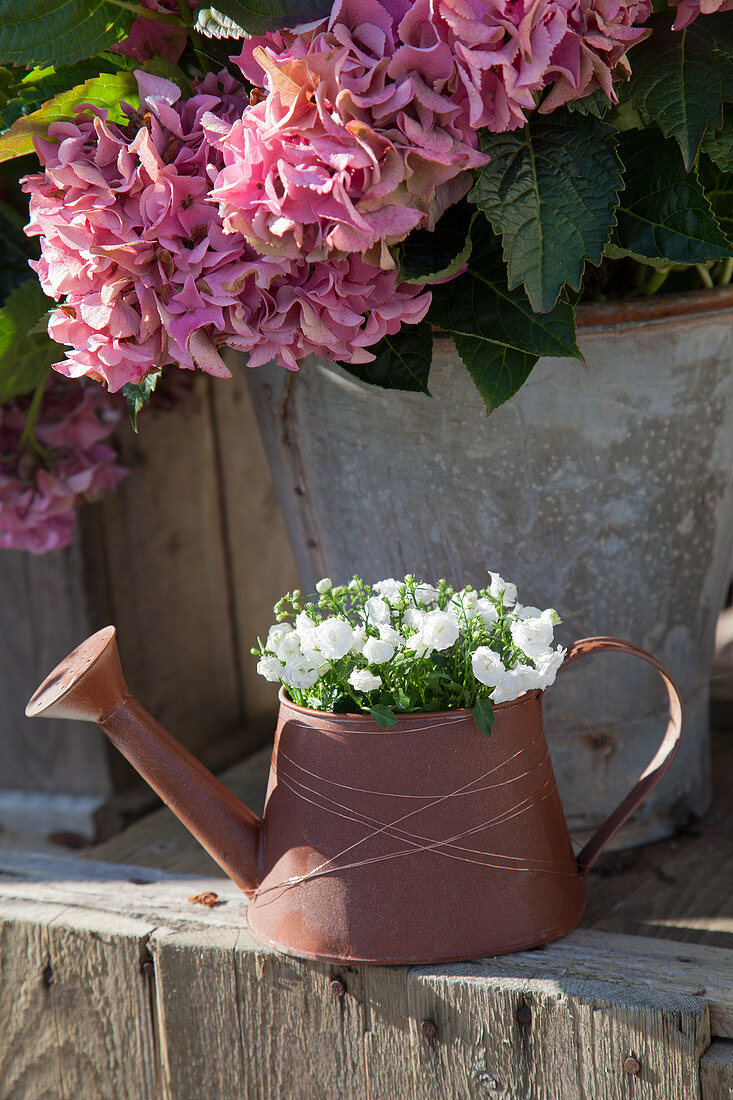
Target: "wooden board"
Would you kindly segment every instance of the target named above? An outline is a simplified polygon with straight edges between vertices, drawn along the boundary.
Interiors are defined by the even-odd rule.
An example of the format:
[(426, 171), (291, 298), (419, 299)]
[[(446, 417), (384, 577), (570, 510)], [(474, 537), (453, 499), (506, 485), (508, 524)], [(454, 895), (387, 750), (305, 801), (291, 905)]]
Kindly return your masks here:
[(729, 1100), (733, 1095), (733, 1042), (722, 1040), (713, 1042), (701, 1059), (701, 1092), (702, 1100)]

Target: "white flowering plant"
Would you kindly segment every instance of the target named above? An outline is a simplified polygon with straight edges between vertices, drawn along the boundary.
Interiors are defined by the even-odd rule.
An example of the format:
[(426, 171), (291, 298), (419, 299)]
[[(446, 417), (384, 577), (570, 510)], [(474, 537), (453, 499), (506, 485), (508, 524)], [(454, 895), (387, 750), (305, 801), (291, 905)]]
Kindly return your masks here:
[(293, 702), (306, 708), (335, 713), (368, 713), (384, 729), (396, 724), (398, 714), (471, 708), (478, 728), (488, 737), (492, 729), (494, 704), (510, 701), (529, 691), (551, 686), (567, 651), (553, 644), (554, 627), (561, 621), (556, 611), (518, 604), (516, 587), (491, 571), (488, 587), (455, 589), (444, 580), (432, 584), (408, 575), (402, 580), (389, 578), (370, 585), (356, 576), (346, 585), (334, 586), (328, 577), (318, 582), (314, 594), (304, 597), (299, 590), (286, 594), (274, 607), (277, 621), (252, 653), (260, 657), (256, 670), (269, 681), (282, 683)]

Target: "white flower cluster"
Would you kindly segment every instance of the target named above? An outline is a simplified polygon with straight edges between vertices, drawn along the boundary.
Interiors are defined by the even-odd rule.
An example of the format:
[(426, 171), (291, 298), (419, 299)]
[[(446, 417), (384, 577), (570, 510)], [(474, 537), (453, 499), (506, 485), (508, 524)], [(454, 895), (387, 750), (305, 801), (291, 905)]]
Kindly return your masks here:
[(334, 587), (329, 577), (318, 582), (314, 597), (301, 603), (298, 592), (284, 598), (276, 608), (291, 619), (272, 626), (259, 652), (258, 672), (271, 682), (282, 682), (294, 696), (304, 693), (309, 706), (340, 695), (362, 706), (381, 701), (399, 711), (470, 705), (480, 696), (498, 704), (512, 700), (533, 689), (544, 689), (553, 683), (566, 651), (553, 645), (554, 626), (561, 621), (555, 611), (517, 604), (517, 587), (492, 572), (487, 588), (456, 590), (442, 580), (435, 586), (408, 575), (401, 582), (391, 577), (368, 586), (357, 577), (347, 586)]

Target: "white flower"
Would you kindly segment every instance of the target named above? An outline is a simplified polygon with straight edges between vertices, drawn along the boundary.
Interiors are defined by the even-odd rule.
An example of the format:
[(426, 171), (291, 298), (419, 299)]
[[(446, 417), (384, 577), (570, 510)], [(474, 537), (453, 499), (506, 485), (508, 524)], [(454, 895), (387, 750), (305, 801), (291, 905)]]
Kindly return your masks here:
[(513, 609), (513, 614), (517, 619), (521, 620), (533, 618), (538, 618), (542, 615), (542, 611), (538, 608), (533, 606), (525, 606), (519, 603), (516, 603)]
[(477, 615), (480, 616), (486, 626), (489, 627), (498, 621), (498, 612), (492, 600), (485, 597), (478, 599), (475, 610)]
[(314, 631), (317, 625), (312, 618), (308, 615), (306, 611), (301, 611), (296, 618), (295, 623), (295, 630), (301, 638)]
[(540, 687), (545, 688), (551, 686), (555, 681), (557, 672), (565, 659), (566, 651), (563, 647), (558, 647), (557, 649), (542, 656), (536, 660), (536, 667), (540, 682)]
[(372, 585), (372, 589), (384, 600), (394, 603), (401, 599), (400, 586), (401, 583), (394, 578), (387, 578)]
[(363, 647), (363, 654), (369, 664), (376, 665), (382, 664), (391, 660), (394, 655), (395, 650), (394, 646), (387, 642), (372, 637), (368, 637)]
[(426, 645), (435, 650), (445, 650), (454, 644), (459, 635), (458, 623), (455, 614), (449, 611), (442, 611), (437, 609), (427, 613), (420, 631)]
[(318, 581), (315, 586), (316, 592), (322, 596), (332, 590), (332, 583), (331, 579), (326, 577)]
[(358, 626), (353, 629), (353, 638), (351, 648), (351, 652), (355, 654), (361, 654), (363, 650), (366, 636), (366, 632), (364, 626)]
[(354, 669), (348, 679), (348, 682), (356, 689), (360, 691), (371, 691), (381, 686), (382, 682), (380, 675), (374, 674), (367, 669)]
[(292, 625), (287, 622), (283, 622), (272, 625), (269, 629), (265, 646), (266, 649), (275, 650), (277, 643), (293, 630)]
[(515, 584), (505, 582), (503, 578), (497, 573), (489, 571), (491, 579), (491, 584), (489, 590), (490, 595), (496, 599), (503, 594), (503, 602), (505, 607), (510, 607), (516, 602), (517, 594), (517, 589)]
[(372, 625), (377, 625), (380, 623), (389, 623), (391, 618), (390, 608), (388, 604), (381, 598), (373, 596), (366, 600), (365, 605), (366, 621)]
[(514, 669), (506, 671), (505, 676), (491, 693), (492, 700), (496, 703), (512, 701), (529, 690), (541, 687), (540, 676), (534, 668), (528, 665), (518, 665)]
[(437, 588), (429, 584), (424, 583), (416, 586), (414, 593), (414, 597), (416, 601), (425, 605), (433, 604), (437, 602), (439, 593)]
[(432, 651), (431, 647), (427, 644), (421, 632), (419, 631), (407, 640), (405, 644), (405, 648), (414, 652), (417, 658), (422, 658)]
[(545, 655), (553, 640), (553, 625), (549, 618), (545, 618), (544, 614), (538, 618), (531, 618), (515, 621), (510, 624), (510, 631), (513, 642), (526, 656), (532, 659)]
[(273, 647), (275, 654), (280, 660), (285, 662), (291, 658), (301, 656), (301, 648), (299, 635), (295, 631), (291, 631), (278, 640)]
[(257, 665), (257, 672), (269, 682), (280, 682), (284, 666), (282, 662), (275, 657), (270, 655), (266, 655), (261, 658)]
[(405, 640), (401, 633), (388, 624), (380, 624), (377, 625), (380, 638), (383, 642), (387, 642), (399, 649), (403, 646)]
[(315, 629), (315, 643), (322, 655), (330, 660), (337, 660), (350, 651), (353, 643), (353, 630), (350, 624), (344, 620), (337, 617), (333, 617), (322, 621)]
[(487, 646), (481, 646), (476, 649), (472, 656), (472, 667), (474, 675), (478, 681), (487, 686), (495, 686), (503, 682), (507, 671), (499, 654), (494, 651)]
[(281, 678), (289, 687), (297, 689), (306, 689), (312, 687), (317, 681), (328, 669), (328, 664), (314, 665), (302, 657), (294, 657), (287, 661)]
[(411, 607), (405, 610), (402, 617), (402, 621), (403, 625), (419, 631), (421, 629), (427, 613), (423, 610)]

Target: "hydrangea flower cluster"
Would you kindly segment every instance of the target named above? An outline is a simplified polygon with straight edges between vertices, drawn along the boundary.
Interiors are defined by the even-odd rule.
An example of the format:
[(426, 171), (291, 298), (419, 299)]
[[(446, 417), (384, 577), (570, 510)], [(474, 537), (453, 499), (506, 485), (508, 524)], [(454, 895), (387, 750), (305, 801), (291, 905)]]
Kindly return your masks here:
[(105, 443), (120, 418), (122, 407), (99, 388), (57, 381), (47, 384), (33, 434), (33, 443), (25, 446), (24, 436), (32, 397), (18, 398), (0, 408), (0, 547), (40, 553), (64, 547), (72, 541), (76, 507), (82, 502), (93, 500), (105, 491), (114, 489), (128, 472), (116, 462), (117, 452)]
[(328, 265), (308, 263), (304, 257), (281, 260), (260, 256), (238, 232), (225, 232), (208, 191), (224, 160), (205, 136), (200, 120), (207, 112), (222, 125), (242, 115), (243, 88), (225, 73), (205, 76), (192, 98), (180, 102), (180, 91), (172, 82), (138, 72), (144, 114), (132, 116), (128, 127), (105, 122), (105, 111), (92, 110), (73, 121), (52, 124), (48, 140), (37, 144), (44, 173), (27, 177), (24, 188), (31, 193), (29, 235), (41, 235), (42, 256), (35, 266), (45, 293), (64, 303), (51, 316), (49, 335), (72, 349), (56, 369), (71, 377), (87, 376), (105, 383), (113, 392), (173, 363), (221, 377), (230, 376), (218, 350), (223, 343), (249, 353), (251, 367), (275, 359), (292, 370), (311, 352), (359, 364), (374, 359), (366, 348), (403, 324), (421, 321), (430, 303), (430, 294), (397, 281), (396, 273), (371, 266), (357, 252)]
[(562, 647), (553, 647), (554, 627), (561, 621), (555, 610), (518, 605), (516, 587), (493, 572), (486, 588), (456, 590), (443, 580), (431, 585), (408, 574), (401, 582), (391, 577), (369, 586), (356, 576), (348, 585), (335, 587), (327, 577), (316, 584), (317, 592), (304, 600), (298, 591), (288, 594), (274, 607), (278, 620), (253, 652), (260, 657), (257, 671), (271, 682), (282, 682), (294, 702), (312, 709), (345, 713), (368, 712), (384, 727), (393, 724), (398, 713), (472, 707), (480, 725), (490, 727), (491, 704), (510, 702), (526, 692), (550, 687), (566, 654)]
[(672, 0), (673, 5), (677, 7), (677, 14), (673, 26), (673, 30), (682, 30), (694, 21), (699, 15), (712, 14), (719, 12), (725, 12), (733, 10), (733, 0)]

